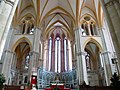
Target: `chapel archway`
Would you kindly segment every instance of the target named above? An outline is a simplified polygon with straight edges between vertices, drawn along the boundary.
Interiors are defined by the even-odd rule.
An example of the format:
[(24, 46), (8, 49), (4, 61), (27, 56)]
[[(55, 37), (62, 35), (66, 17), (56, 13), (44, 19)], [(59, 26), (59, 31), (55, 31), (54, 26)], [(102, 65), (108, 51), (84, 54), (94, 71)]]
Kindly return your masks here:
[(97, 44), (92, 41), (89, 41), (86, 45), (84, 51), (85, 49), (86, 54), (85, 58), (86, 64), (87, 73), (88, 77), (88, 82), (90, 86), (101, 86), (105, 84), (104, 80), (105, 81), (103, 66), (103, 64), (100, 54), (100, 49), (98, 45), (95, 45)]
[(29, 73), (30, 59), (30, 53), (31, 49), (29, 44), (25, 39), (21, 39), (23, 40), (20, 40), (19, 44), (18, 42), (15, 48), (12, 62), (11, 69), (11, 77), (10, 81), (11, 85), (18, 85), (27, 84), (29, 80)]

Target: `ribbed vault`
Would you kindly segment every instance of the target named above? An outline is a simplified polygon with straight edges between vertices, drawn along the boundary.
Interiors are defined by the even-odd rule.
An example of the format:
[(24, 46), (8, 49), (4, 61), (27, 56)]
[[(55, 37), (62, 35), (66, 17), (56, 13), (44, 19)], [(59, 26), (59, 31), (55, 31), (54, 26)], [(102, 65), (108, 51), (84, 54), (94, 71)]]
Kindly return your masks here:
[[(15, 28), (21, 20), (26, 17), (32, 17), (32, 21), (33, 19), (34, 21), (35, 26), (41, 28), (42, 31), (43, 29), (43, 37), (44, 35), (46, 39), (47, 38), (47, 34), (52, 30), (54, 30), (55, 27), (58, 23), (58, 27), (61, 24), (62, 31), (63, 29), (71, 39), (74, 39), (74, 28), (76, 28), (80, 26), (81, 18), (82, 18), (86, 15), (90, 16), (91, 17), (95, 20), (98, 25), (98, 26), (102, 25), (102, 12), (99, 0), (26, 0), (20, 0), (17, 8), (16, 11), (14, 18), (14, 22)], [(16, 22), (18, 23), (15, 23)]]

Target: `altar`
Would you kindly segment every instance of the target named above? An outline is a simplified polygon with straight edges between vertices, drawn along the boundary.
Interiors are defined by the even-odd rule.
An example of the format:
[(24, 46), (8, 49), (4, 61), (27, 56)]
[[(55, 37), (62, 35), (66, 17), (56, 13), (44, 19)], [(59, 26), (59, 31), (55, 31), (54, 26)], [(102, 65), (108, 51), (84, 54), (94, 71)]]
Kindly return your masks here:
[(55, 88), (59, 88), (59, 90), (72, 90), (69, 88), (64, 88), (64, 84), (58, 84), (55, 83), (51, 84), (50, 88), (46, 88), (43, 90), (53, 90)]

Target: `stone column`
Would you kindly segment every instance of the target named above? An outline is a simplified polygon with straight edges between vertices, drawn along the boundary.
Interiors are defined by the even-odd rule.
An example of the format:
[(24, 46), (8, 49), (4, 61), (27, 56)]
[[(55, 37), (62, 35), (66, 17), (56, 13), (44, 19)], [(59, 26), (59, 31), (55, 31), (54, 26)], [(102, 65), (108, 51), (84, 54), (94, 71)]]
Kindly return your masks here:
[(69, 54), (69, 42), (67, 38), (66, 43), (66, 48), (67, 46), (66, 50), (67, 49), (65, 53), (66, 53), (67, 57), (66, 61), (67, 69), (68, 72), (69, 68), (69, 57), (70, 59)]
[(86, 54), (83, 50), (80, 54), (82, 58), (82, 67), (83, 65), (82, 69), (83, 67), (83, 72), (84, 80), (88, 86), (88, 77), (87, 73), (86, 62), (85, 58)]
[(72, 68), (74, 69), (76, 65), (76, 61), (75, 52), (75, 45), (72, 44), (71, 46), (72, 56)]
[(5, 75), (6, 79), (6, 84), (9, 84), (8, 80), (9, 81), (8, 79), (10, 78), (10, 72), (12, 67), (12, 63), (14, 54), (10, 49), (10, 44), (12, 37), (13, 32), (13, 28), (11, 27), (9, 30), (8, 37), (7, 35), (6, 43), (4, 47), (4, 50), (1, 60), (3, 64), (2, 65), (2, 73)]
[[(41, 40), (40, 46), (39, 49), (40, 47), (39, 56), (40, 54), (39, 61), (39, 67), (42, 67), (43, 69), (43, 59), (44, 49), (43, 48), (44, 44), (42, 38)], [(41, 38), (43, 37), (39, 37)]]
[(89, 36), (92, 36), (91, 31), (90, 24), (89, 22), (88, 27)]
[(118, 0), (113, 0), (114, 4), (115, 7), (120, 18), (120, 1)]
[(8, 80), (9, 82), (9, 77), (12, 63), (12, 61), (14, 53), (8, 50), (7, 49), (4, 53), (4, 57), (5, 55), (4, 60), (2, 70), (3, 75), (4, 74), (6, 81), (5, 83), (8, 84), (9, 83)]
[(99, 32), (95, 23), (94, 26), (93, 26), (95, 31), (95, 35), (98, 36), (99, 36)]
[(29, 22), (27, 21), (25, 21), (25, 29), (24, 34), (27, 34), (28, 26)]
[(113, 43), (115, 47), (116, 52), (119, 65), (120, 67), (120, 20), (119, 11), (120, 9), (117, 7), (120, 7), (119, 5), (120, 5), (118, 1), (119, 0), (100, 0), (101, 4), (103, 8), (104, 13), (109, 27), (110, 33), (112, 37)]
[(110, 53), (108, 52), (102, 52), (101, 55), (103, 63), (103, 64), (105, 75), (106, 83), (108, 87), (110, 84), (110, 80), (112, 76), (111, 68), (108, 54)]
[(16, 70), (16, 66), (17, 60), (16, 53), (14, 52), (12, 61), (11, 68), (11, 69)]
[(49, 70), (49, 46), (48, 48), (49, 44), (49, 41), (47, 39), (46, 43), (45, 47), (46, 46), (45, 50), (46, 52), (46, 57), (45, 55), (46, 59), (46, 70)]
[(34, 51), (31, 51), (30, 54), (30, 70), (32, 75), (35, 74), (37, 74), (38, 63), (39, 57), (39, 53)]
[(93, 36), (96, 36), (94, 25), (93, 23), (92, 26)]
[[(87, 80), (85, 80), (84, 75), (84, 71), (83, 62), (82, 57), (83, 59), (81, 52), (81, 45), (80, 41), (81, 43), (80, 36), (81, 34), (79, 28), (76, 28), (75, 31), (75, 37), (76, 47), (76, 51), (77, 65), (77, 77), (79, 81), (79, 85), (84, 83), (82, 82)], [(88, 82), (86, 82), (86, 83), (87, 83)]]
[(44, 64), (43, 68), (47, 69), (46, 68), (47, 62), (47, 43), (48, 42), (44, 41), (44, 47), (43, 45), (44, 49), (44, 57), (43, 55), (44, 60)]
[[(84, 31), (87, 36), (91, 35), (90, 34), (89, 28), (87, 23), (86, 25), (84, 22), (83, 26), (84, 24)], [(87, 29), (85, 28), (86, 26), (87, 24)]]
[(100, 64), (101, 68), (103, 68), (103, 63), (102, 56), (101, 52), (99, 52)]
[(37, 76), (37, 70), (39, 65), (38, 61), (39, 63), (39, 46), (41, 31), (41, 29), (37, 28), (36, 28), (34, 32), (33, 46), (32, 51), (30, 53), (30, 61), (29, 72), (29, 76), (28, 76), (30, 80), (31, 75), (33, 75)]
[(112, 76), (112, 71), (111, 62), (110, 64), (111, 58), (110, 60), (109, 54), (110, 54), (107, 48), (106, 44), (107, 40), (106, 42), (105, 39), (104, 34), (105, 36), (104, 32), (103, 34), (104, 30), (103, 28), (99, 28), (100, 30), (99, 29), (100, 33), (103, 47), (104, 52), (103, 50), (102, 55), (102, 59), (104, 60), (102, 60), (104, 64), (104, 68), (105, 72), (106, 76), (105, 74), (106, 78), (106, 83), (109, 87), (110, 83), (110, 79)]
[(9, 30), (14, 14), (19, 0), (3, 0), (0, 5), (0, 60), (1, 58), (1, 57), (3, 50), (6, 40), (6, 39), (8, 35)]

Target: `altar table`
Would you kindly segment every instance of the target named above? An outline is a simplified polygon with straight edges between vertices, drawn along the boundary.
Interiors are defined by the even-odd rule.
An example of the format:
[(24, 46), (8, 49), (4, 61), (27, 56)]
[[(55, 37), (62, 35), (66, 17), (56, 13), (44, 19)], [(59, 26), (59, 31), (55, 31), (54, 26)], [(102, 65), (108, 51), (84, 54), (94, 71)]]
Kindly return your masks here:
[(72, 90), (69, 88), (64, 88), (64, 84), (51, 84), (50, 88), (46, 88), (43, 90), (53, 90), (55, 88), (59, 88), (61, 90)]

